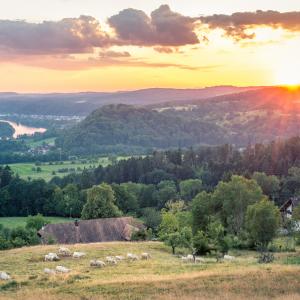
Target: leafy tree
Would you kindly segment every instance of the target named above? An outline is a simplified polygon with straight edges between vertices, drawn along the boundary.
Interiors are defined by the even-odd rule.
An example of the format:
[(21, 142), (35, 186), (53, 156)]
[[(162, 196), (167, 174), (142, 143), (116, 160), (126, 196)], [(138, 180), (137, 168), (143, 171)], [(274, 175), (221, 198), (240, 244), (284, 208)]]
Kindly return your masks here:
[(203, 190), (203, 188), (202, 181), (199, 179), (189, 179), (187, 180), (181, 181), (179, 185), (180, 189), (180, 195), (184, 200), (189, 201), (193, 199), (197, 194)]
[(137, 212), (138, 208), (138, 200), (136, 194), (130, 191), (127, 184), (117, 185), (119, 184), (112, 184), (112, 189), (113, 189), (116, 200), (116, 205), (124, 212), (122, 213), (126, 213), (133, 212), (131, 213)]
[(263, 250), (267, 249), (268, 245), (276, 235), (278, 229), (280, 224), (280, 213), (278, 208), (270, 201), (265, 198), (260, 201), (248, 207), (246, 217), (246, 223), (247, 229), (251, 237), (256, 244)]
[(264, 194), (268, 196), (271, 200), (275, 200), (278, 196), (278, 194), (280, 187), (280, 181), (275, 175), (269, 176), (262, 172), (254, 172), (253, 176), (252, 177), (258, 184), (261, 188)]
[(115, 199), (113, 191), (111, 187), (107, 184), (103, 183), (103, 184), (93, 187), (87, 191), (87, 202), (84, 206), (82, 212), (82, 216), (81, 214), (82, 219), (92, 219), (101, 218), (118, 217), (122, 215), (118, 208), (115, 204)]
[(245, 216), (248, 206), (257, 202), (263, 198), (263, 194), (261, 189), (256, 181), (247, 179), (243, 177), (234, 175), (229, 182), (220, 182), (217, 187), (213, 194), (214, 205), (218, 208), (220, 208), (221, 218), (225, 227), (227, 227), (229, 231), (237, 235), (244, 227)]
[(212, 194), (205, 192), (201, 192), (193, 199), (192, 204), (191, 210), (192, 214), (192, 223), (193, 231), (196, 232), (199, 230), (206, 230), (207, 225), (209, 224), (210, 218), (210, 217), (213, 213), (213, 211)]
[(195, 250), (195, 254), (200, 255), (204, 255), (210, 251), (209, 242), (209, 241), (204, 231), (200, 230), (194, 235), (193, 239), (193, 243)]
[(169, 234), (177, 232), (179, 231), (179, 223), (176, 217), (173, 213), (168, 212), (164, 212), (162, 215), (162, 221), (159, 227), (159, 235), (160, 239), (165, 240)]
[(142, 217), (144, 221), (144, 223), (148, 228), (152, 228), (154, 231), (155, 232), (157, 231), (162, 219), (161, 214), (161, 213), (154, 208), (150, 207), (146, 207), (148, 208), (144, 208), (142, 212)]
[(161, 181), (158, 185), (158, 190), (155, 195), (157, 200), (158, 206), (159, 209), (163, 208), (165, 205), (169, 200), (173, 200), (177, 198), (177, 191), (175, 183), (173, 181), (165, 180), (166, 181)]
[(217, 260), (219, 257), (219, 252), (223, 256), (228, 252), (229, 248), (229, 242), (225, 235), (225, 229), (219, 220), (215, 220), (209, 224), (207, 229), (209, 238), (211, 243), (215, 249), (216, 250)]

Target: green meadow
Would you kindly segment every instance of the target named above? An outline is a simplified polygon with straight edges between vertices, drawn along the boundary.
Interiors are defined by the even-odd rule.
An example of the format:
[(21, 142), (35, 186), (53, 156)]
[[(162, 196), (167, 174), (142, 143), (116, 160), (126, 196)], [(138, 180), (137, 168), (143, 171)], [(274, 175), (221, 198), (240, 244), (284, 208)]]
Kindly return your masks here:
[[(24, 227), (26, 224), (27, 217), (0, 217), (0, 224), (7, 228), (14, 229), (12, 228), (20, 227)], [(60, 217), (44, 217), (47, 221), (53, 224), (56, 223), (61, 223), (73, 221), (73, 219)]]
[[(9, 165), (15, 174), (18, 174), (21, 178), (28, 179), (28, 178), (35, 179), (43, 179), (47, 181), (51, 180), (55, 176), (63, 177), (71, 173), (80, 173), (85, 169), (89, 169), (99, 166), (97, 165), (107, 166), (109, 163), (109, 159), (106, 157), (102, 157), (90, 161), (89, 159), (85, 160), (69, 161), (65, 161), (58, 163), (44, 163), (38, 166), (34, 163), (18, 163)], [(59, 171), (64, 169), (68, 169), (68, 171), (61, 172)]]

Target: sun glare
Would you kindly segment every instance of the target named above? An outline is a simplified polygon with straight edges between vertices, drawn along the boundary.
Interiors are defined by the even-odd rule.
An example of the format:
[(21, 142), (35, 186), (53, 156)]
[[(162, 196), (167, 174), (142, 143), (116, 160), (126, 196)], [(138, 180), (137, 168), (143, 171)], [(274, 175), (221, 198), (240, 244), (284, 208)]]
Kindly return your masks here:
[(300, 84), (300, 75), (299, 70), (300, 70), (296, 64), (291, 64), (287, 63), (287, 64), (283, 66), (280, 68), (279, 69), (276, 74), (276, 80), (280, 85), (293, 86), (299, 86)]

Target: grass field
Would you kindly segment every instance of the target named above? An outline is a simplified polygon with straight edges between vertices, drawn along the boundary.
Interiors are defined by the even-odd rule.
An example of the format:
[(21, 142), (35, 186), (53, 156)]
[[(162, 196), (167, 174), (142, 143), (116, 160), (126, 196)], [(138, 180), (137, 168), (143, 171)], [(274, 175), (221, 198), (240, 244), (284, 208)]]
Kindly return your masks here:
[(91, 163), (88, 159), (86, 162), (79, 161), (75, 161), (73, 164), (71, 161), (64, 161), (63, 164), (53, 164), (51, 165), (48, 163), (43, 164), (40, 166), (41, 170), (40, 172), (35, 171), (37, 167), (34, 163), (24, 163), (10, 164), (11, 169), (22, 178), (26, 179), (30, 177), (32, 179), (36, 179), (41, 178), (47, 181), (51, 180), (55, 176), (63, 177), (71, 173), (67, 172), (60, 173), (58, 169), (75, 169), (75, 172), (82, 172), (84, 168), (88, 169), (99, 165), (108, 166), (109, 162), (108, 158), (102, 157), (92, 161)]
[[(71, 251), (83, 251), (88, 254), (85, 258), (78, 260), (66, 257), (59, 262), (43, 262), (43, 256), (49, 252), (56, 252), (58, 247), (54, 245), (50, 246), (41, 246), (3, 251), (0, 256), (0, 270), (8, 272), (12, 276), (12, 280), (7, 282), (0, 282), (0, 300), (9, 299), (37, 299), (41, 300), (60, 299), (150, 299), (222, 299), (226, 300), (247, 299), (300, 299), (300, 266), (294, 263), (287, 264), (287, 257), (299, 257), (300, 252), (276, 254), (276, 259), (274, 263), (266, 265), (257, 265), (256, 252), (236, 252), (231, 254), (236, 255), (237, 259), (231, 262), (216, 262), (212, 259), (207, 259), (203, 264), (183, 263), (179, 258), (170, 254), (170, 249), (158, 242), (142, 242), (138, 243), (120, 242), (109, 243), (85, 244), (70, 246)], [(114, 266), (107, 266), (101, 269), (92, 268), (88, 265), (91, 258), (104, 259), (108, 255), (126, 255), (127, 251), (137, 254), (148, 251), (152, 256), (151, 260), (140, 260), (135, 262), (123, 261)], [(55, 268), (58, 264), (71, 269), (70, 274), (48, 276), (43, 273), (43, 268)]]
[(25, 141), (27, 145), (33, 148), (35, 147), (42, 146), (44, 143), (52, 146), (53, 144), (54, 146), (56, 137), (52, 137), (54, 138), (49, 138), (38, 141), (34, 141), (33, 139), (26, 139)]
[[(0, 224), (4, 225), (3, 226), (11, 229), (14, 228), (21, 226), (22, 227), (26, 225), (26, 223), (27, 217), (0, 217)], [(73, 219), (60, 217), (44, 217), (45, 219), (51, 223), (60, 223), (73, 221)]]

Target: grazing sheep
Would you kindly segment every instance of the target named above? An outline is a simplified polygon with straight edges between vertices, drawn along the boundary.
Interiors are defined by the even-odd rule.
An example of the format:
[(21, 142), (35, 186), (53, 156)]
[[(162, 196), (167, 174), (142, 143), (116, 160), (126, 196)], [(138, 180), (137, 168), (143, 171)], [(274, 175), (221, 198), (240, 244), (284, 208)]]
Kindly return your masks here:
[(195, 263), (204, 263), (205, 262), (204, 258), (200, 257), (196, 257), (195, 259)]
[(47, 268), (45, 268), (44, 271), (45, 274), (52, 275), (56, 274), (55, 270)]
[(194, 261), (194, 256), (190, 254), (188, 255), (187, 256), (187, 260), (190, 261)]
[(58, 255), (64, 257), (68, 257), (72, 256), (72, 254), (70, 250), (68, 248), (64, 247), (60, 247), (58, 251)]
[(82, 252), (74, 252), (73, 254), (73, 258), (78, 258), (78, 259), (83, 257), (86, 256), (86, 253)]
[(12, 278), (5, 272), (0, 272), (0, 280), (9, 280)]
[(45, 255), (44, 260), (47, 261), (59, 261), (60, 259), (56, 253), (47, 253), (49, 254)]
[(117, 260), (113, 257), (109, 256), (107, 257), (106, 258), (106, 262), (110, 264), (115, 264), (116, 266), (117, 262)]
[(62, 273), (69, 273), (70, 271), (71, 270), (67, 268), (62, 266), (57, 266), (56, 269), (57, 272)]
[(117, 261), (121, 261), (125, 259), (124, 256), (115, 256), (115, 258)]
[(151, 258), (151, 255), (148, 253), (142, 253), (141, 256), (142, 261), (143, 260), (147, 260)]
[(224, 255), (224, 260), (231, 261), (235, 260), (236, 258), (233, 256), (228, 255)]
[(128, 253), (127, 256), (128, 259), (132, 261), (135, 261), (139, 259), (140, 258), (136, 255), (131, 253)]
[(97, 267), (101, 268), (106, 266), (106, 265), (103, 261), (97, 260), (91, 260), (90, 262), (90, 266), (93, 267)]
[(181, 259), (183, 262), (188, 262), (188, 260), (186, 256), (182, 256)]

